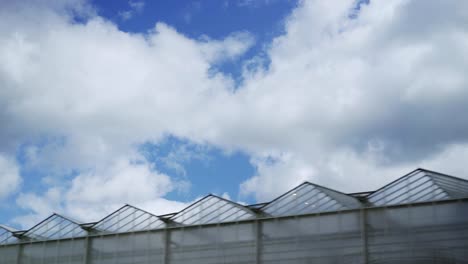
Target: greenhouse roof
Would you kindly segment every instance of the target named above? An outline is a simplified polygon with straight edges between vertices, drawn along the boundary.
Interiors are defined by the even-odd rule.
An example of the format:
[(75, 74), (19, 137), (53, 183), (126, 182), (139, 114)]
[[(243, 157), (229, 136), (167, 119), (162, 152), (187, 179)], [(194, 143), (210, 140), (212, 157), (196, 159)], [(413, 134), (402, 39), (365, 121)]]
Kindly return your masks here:
[(361, 204), (358, 199), (349, 195), (314, 184), (306, 182), (284, 194), (266, 205), (261, 210), (265, 213), (272, 216), (280, 216), (306, 214), (321, 212), (335, 211), (340, 210), (361, 208)]
[(64, 238), (68, 238), (84, 236), (86, 235), (86, 231), (81, 227), (79, 223), (67, 217), (62, 216), (55, 213), (50, 216), (22, 234), (21, 237), (32, 240), (42, 240)]
[(227, 222), (251, 219), (256, 217), (255, 213), (247, 207), (228, 200), (214, 195), (210, 194), (184, 209), (169, 219), (183, 225), (194, 225), (207, 224), (221, 222)]
[(436, 172), (420, 169), (414, 171), (379, 189), (367, 197), (369, 203), (376, 206), (391, 205), (441, 200), (446, 199), (452, 199), (468, 197), (468, 181), (458, 178)]
[(348, 210), (354, 210), (362, 208), (398, 205), (468, 198), (468, 181), (440, 173), (422, 169), (417, 169), (375, 191), (347, 194), (308, 182), (303, 183), (270, 202), (251, 205), (243, 205), (215, 195), (210, 194), (177, 213), (165, 215), (156, 215), (128, 204), (120, 208), (96, 223), (83, 224), (69, 218), (55, 213), (26, 231), (18, 231), (0, 224), (0, 245), (18, 243), (24, 241), (32, 241), (82, 237), (90, 234), (100, 234), (134, 232), (146, 230), (155, 230), (170, 227), (193, 226), (231, 222), (249, 221), (253, 219), (302, 215)]
[(12, 228), (2, 225), (0, 225), (0, 245), (3, 244), (16, 243), (18, 240), (19, 239), (15, 237), (13, 233), (17, 231)]
[(89, 229), (104, 232), (108, 232), (112, 233), (144, 230), (161, 228), (165, 226), (165, 223), (157, 216), (143, 210), (127, 204), (104, 218), (100, 221), (87, 228)]

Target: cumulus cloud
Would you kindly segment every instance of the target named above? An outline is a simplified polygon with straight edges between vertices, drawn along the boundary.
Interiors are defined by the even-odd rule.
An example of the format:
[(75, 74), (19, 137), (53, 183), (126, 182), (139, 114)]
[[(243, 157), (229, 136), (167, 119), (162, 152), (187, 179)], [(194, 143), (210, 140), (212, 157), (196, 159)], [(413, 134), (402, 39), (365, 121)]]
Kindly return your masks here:
[(244, 53), (254, 45), (255, 39), (253, 35), (247, 32), (234, 32), (222, 40), (213, 40), (206, 36), (201, 37), (205, 42), (202, 47), (203, 53), (211, 63), (219, 63), (228, 60), (232, 60), (237, 58)]
[[(2, 81), (2, 118), (9, 126), (3, 129), (2, 145), (6, 145), (10, 142), (21, 142), (28, 138), (39, 138), (45, 135), (58, 136), (64, 148), (73, 148), (76, 155), (90, 156), (100, 162), (99, 153), (123, 152), (129, 144), (150, 139), (158, 140), (168, 131), (174, 134), (187, 135), (199, 129), (185, 125), (185, 114), (189, 112), (198, 120), (202, 120), (211, 104), (204, 106), (205, 102), (222, 100), (230, 96), (232, 81), (221, 74), (209, 74), (211, 54), (217, 54), (222, 50), (232, 50), (229, 46), (225, 49), (221, 42), (216, 42), (212, 51), (206, 41), (199, 42), (185, 37), (172, 28), (164, 24), (157, 24), (149, 34), (132, 35), (119, 31), (115, 25), (98, 17), (91, 18), (86, 24), (71, 24), (66, 18), (48, 12), (43, 21), (34, 26), (12, 20), (21, 20), (20, 16), (1, 16), (5, 22), (2, 31), (0, 76)], [(227, 45), (233, 45), (232, 37), (228, 37)], [(206, 127), (212, 123), (194, 122)], [(240, 47), (234, 43), (235, 51)]]
[(177, 188), (177, 184), (167, 175), (157, 172), (153, 166), (140, 159), (129, 161), (125, 158), (118, 158), (108, 165), (95, 170), (85, 171), (74, 177), (69, 185), (60, 185), (49, 188), (44, 194), (38, 195), (34, 193), (23, 193), (18, 197), (17, 202), (23, 209), (29, 209), (31, 213), (17, 217), (12, 221), (25, 227), (30, 226), (54, 212), (59, 212), (85, 222), (97, 221), (112, 211), (127, 203), (158, 214), (172, 213), (183, 209), (187, 204), (162, 198), (167, 193)]
[[(467, 177), (468, 170), (459, 164), (468, 157), (468, 119), (462, 114), (468, 112), (468, 59), (467, 3), (460, 1), (372, 1), (355, 12), (355, 1), (303, 1), (287, 19), (283, 34), (268, 44), (263, 56), (254, 57), (245, 64), (242, 86), (236, 87), (230, 76), (212, 69), (215, 64), (237, 58), (249, 49), (255, 38), (247, 33), (234, 33), (223, 39), (191, 39), (166, 24), (157, 23), (153, 29), (143, 34), (130, 34), (120, 31), (114, 24), (90, 12), (85, 24), (75, 23), (71, 17), (74, 12), (57, 11), (57, 7), (18, 8), (14, 16), (7, 7), (0, 12), (0, 122), (6, 125), (0, 128), (0, 150), (13, 158), (18, 145), (30, 144), (29, 159), (34, 166), (53, 168), (52, 175), (72, 175), (71, 184), (50, 185), (47, 192), (22, 194), (17, 202), (24, 207), (43, 200), (66, 212), (71, 205), (80, 216), (102, 211), (105, 206), (131, 201), (149, 206), (177, 208), (179, 203), (161, 198), (180, 184), (145, 161), (133, 162), (139, 145), (146, 142), (159, 142), (169, 134), (200, 145), (213, 145), (228, 151), (239, 150), (248, 153), (257, 169), (255, 176), (240, 185), (241, 193), (265, 201), (306, 179), (345, 191), (359, 191), (372, 189), (419, 166)], [(132, 177), (139, 181), (120, 197), (112, 197), (112, 190), (122, 190)], [(104, 193), (91, 193), (84, 187), (89, 183), (103, 186)], [(54, 139), (43, 143), (43, 137)]]
[(456, 144), (448, 146), (442, 151), (415, 162), (402, 162), (389, 166), (382, 163), (382, 159), (386, 159), (384, 150), (368, 149), (364, 155), (351, 150), (339, 150), (323, 156), (310, 158), (301, 156), (290, 152), (277, 155), (270, 155), (266, 157), (259, 157), (252, 160), (252, 164), (257, 168), (257, 174), (241, 184), (240, 191), (243, 196), (253, 195), (259, 201), (266, 202), (305, 181), (309, 181), (345, 192), (354, 192), (373, 191), (386, 184), (391, 182), (417, 168), (425, 168), (468, 179), (466, 169), (463, 164), (468, 154), (468, 144)]
[[(455, 151), (462, 156), (467, 142), (468, 120), (461, 113), (467, 112), (468, 79), (464, 73), (468, 68), (468, 61), (462, 58), (467, 51), (468, 30), (463, 26), (467, 20), (465, 3), (458, 1), (439, 2), (435, 1), (372, 1), (367, 5), (362, 5), (357, 17), (352, 18), (354, 1), (305, 1), (293, 13), (286, 24), (286, 34), (274, 40), (268, 52), (271, 63), (267, 68), (255, 69), (254, 73), (247, 71), (247, 82), (237, 96), (245, 105), (246, 112), (252, 113), (249, 131), (264, 132), (249, 134), (241, 137), (261, 158), (253, 160), (258, 168), (258, 175), (241, 185), (241, 192), (253, 194), (259, 199), (267, 199), (306, 179), (347, 191), (355, 191), (372, 189), (419, 166), (452, 172), (461, 158), (447, 154)], [(468, 172), (457, 169), (458, 175), (466, 177)], [(278, 162), (268, 162), (272, 158)], [(262, 151), (269, 148), (265, 155)]]
[(129, 8), (129, 9), (124, 11), (120, 11), (118, 14), (122, 20), (127, 21), (125, 20), (129, 20), (132, 18), (137, 14), (142, 13), (145, 6), (145, 2), (143, 1), (135, 1), (131, 0), (128, 2)]
[(18, 188), (22, 180), (19, 173), (19, 169), (18, 165), (15, 160), (5, 155), (0, 152), (0, 200), (15, 192)]
[[(229, 96), (234, 82), (221, 74), (209, 72), (213, 60), (224, 60), (224, 51), (228, 60), (244, 50), (245, 34), (241, 34), (236, 44), (237, 35), (232, 35), (223, 40), (194, 40), (186, 37), (167, 25), (159, 23), (146, 34), (129, 34), (119, 31), (115, 25), (97, 16), (91, 16), (85, 24), (74, 23), (69, 16), (70, 12), (59, 12), (54, 9), (40, 5), (33, 19), (26, 19), (32, 13), (30, 8), (13, 6), (18, 12), (14, 15), (6, 8), (1, 10), (0, 77), (2, 85), (0, 92), (0, 118), (6, 126), (2, 126), (0, 145), (12, 158), (19, 146), (25, 146), (25, 167), (32, 169), (46, 169), (48, 191), (38, 194), (27, 192), (20, 195), (17, 203), (26, 209), (32, 210), (32, 214), (16, 220), (23, 225), (54, 210), (65, 212), (82, 219), (84, 215), (107, 212), (118, 203), (131, 202), (151, 207), (157, 213), (179, 210), (183, 203), (161, 199), (167, 192), (177, 188), (179, 183), (158, 172), (156, 167), (149, 169), (132, 163), (139, 144), (149, 141), (157, 142), (168, 134), (188, 135), (201, 128), (192, 128), (186, 121), (187, 113), (193, 113), (192, 118), (203, 120), (211, 100), (218, 101)], [(65, 176), (72, 177), (71, 187), (64, 183)], [(36, 203), (52, 204), (47, 207), (34, 207)], [(205, 128), (212, 123), (196, 122)], [(136, 180), (132, 189), (130, 182), (131, 178)], [(121, 194), (122, 189), (128, 189), (127, 195)], [(67, 210), (71, 204), (75, 207), (74, 211)], [(50, 195), (49, 191), (60, 195)]]

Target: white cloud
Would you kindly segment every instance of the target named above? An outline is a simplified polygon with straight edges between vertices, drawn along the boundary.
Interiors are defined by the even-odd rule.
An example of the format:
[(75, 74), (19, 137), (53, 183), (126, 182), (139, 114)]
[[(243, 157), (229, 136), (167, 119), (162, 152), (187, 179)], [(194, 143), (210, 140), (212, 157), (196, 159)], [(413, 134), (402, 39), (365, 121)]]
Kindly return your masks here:
[(44, 219), (50, 215), (54, 212), (62, 212), (61, 197), (62, 190), (56, 187), (52, 187), (45, 192), (39, 195), (32, 193), (22, 193), (18, 196), (17, 200), (17, 204), (20, 208), (30, 210), (31, 213), (20, 215), (11, 220), (11, 223), (18, 224), (25, 229), (30, 228)]
[(172, 190), (170, 178), (166, 175), (157, 173), (152, 171), (148, 164), (132, 164), (126, 160), (118, 160), (111, 166), (110, 171), (100, 172), (94, 171), (82, 174), (73, 179), (70, 190), (66, 198), (73, 202), (93, 204), (103, 201), (115, 201), (122, 202), (126, 201), (131, 202), (144, 200), (148, 198), (160, 197)]
[(94, 170), (89, 170), (78, 175), (67, 185), (62, 185), (51, 187), (44, 194), (24, 193), (19, 196), (17, 203), (24, 209), (29, 209), (31, 213), (14, 218), (13, 222), (24, 227), (29, 227), (48, 216), (53, 212), (58, 212), (85, 222), (97, 221), (118, 208), (127, 203), (158, 214), (177, 212), (187, 206), (187, 204), (162, 198), (166, 194), (178, 187), (178, 182), (172, 181), (169, 176), (159, 173), (149, 164), (141, 160), (128, 161), (124, 158), (118, 158), (111, 163)]
[[(224, 47), (224, 41), (214, 41), (212, 51), (207, 40), (199, 42), (185, 37), (164, 24), (157, 24), (154, 30), (146, 35), (132, 35), (119, 31), (113, 24), (96, 17), (84, 25), (69, 23), (67, 19), (48, 12), (42, 22), (33, 26), (11, 20), (20, 20), (20, 15), (16, 18), (2, 16), (11, 27), (2, 29), (2, 35), (0, 75), (4, 87), (1, 91), (2, 120), (10, 124), (2, 133), (2, 143), (39, 140), (44, 134), (58, 139), (42, 147), (42, 158), (62, 167), (87, 167), (104, 163), (116, 153), (129, 153), (135, 144), (150, 140), (157, 140), (169, 133), (183, 135), (211, 126), (211, 121), (204, 123), (206, 108), (231, 96), (232, 81), (222, 75), (209, 73), (212, 56), (226, 50), (228, 57), (238, 53), (239, 46), (233, 42), (233, 35), (227, 38), (226, 45), (235, 47)], [(185, 113), (190, 113), (197, 122), (199, 127), (192, 127), (185, 120)]]
[(255, 40), (254, 36), (247, 32), (234, 32), (221, 41), (217, 40), (213, 40), (206, 36), (202, 38), (205, 42), (202, 46), (202, 50), (207, 59), (212, 63), (217, 63), (222, 62), (227, 60), (231, 60), (235, 59), (244, 53), (253, 46)]
[[(459, 164), (467, 158), (468, 122), (463, 113), (468, 112), (468, 60), (463, 56), (468, 53), (467, 4), (461, 1), (374, 1), (362, 6), (357, 18), (349, 19), (355, 1), (303, 1), (285, 23), (285, 34), (275, 39), (265, 51), (264, 60), (270, 62), (267, 68), (257, 56), (245, 70), (245, 81), (236, 91), (232, 78), (213, 70), (213, 66), (226, 60), (239, 58), (253, 43), (254, 37), (245, 33), (234, 33), (221, 40), (188, 38), (166, 24), (158, 23), (148, 34), (129, 34), (121, 31), (112, 23), (93, 14), (85, 25), (73, 23), (69, 13), (40, 6), (34, 10), (21, 9), (12, 16), (7, 7), (0, 12), (0, 119), (4, 125), (0, 130), (0, 149), (12, 157), (18, 145), (24, 142), (36, 142), (45, 136), (56, 139), (29, 153), (36, 166), (52, 168), (56, 178), (71, 170), (80, 171), (69, 186), (49, 186), (69, 198), (57, 205), (66, 212), (72, 204), (79, 215), (90, 215), (103, 209), (91, 205), (103, 200), (102, 206), (132, 201), (150, 206), (165, 204), (176, 207), (177, 202), (163, 200), (162, 196), (177, 184), (171, 178), (144, 164), (132, 164), (138, 144), (148, 141), (157, 142), (169, 134), (201, 145), (210, 144), (226, 150), (239, 149), (248, 152), (258, 169), (256, 175), (241, 185), (243, 195), (253, 195), (260, 200), (268, 199), (306, 179), (346, 191), (358, 191), (372, 189), (421, 165), (466, 177), (468, 170)], [(102, 194), (89, 193), (84, 186), (89, 182), (115, 190), (127, 185), (129, 176), (136, 179), (143, 191), (134, 197), (132, 187), (120, 197), (112, 197), (110, 191)], [(43, 199), (54, 205), (55, 195), (44, 193), (19, 199), (18, 204)], [(155, 187), (151, 192), (140, 183)]]
[(12, 159), (5, 155), (0, 152), (0, 200), (15, 192), (20, 185), (22, 180), (19, 173), (19, 168), (17, 163)]
[(139, 12), (143, 11), (144, 5), (145, 7), (145, 2), (143, 1), (134, 1), (130, 0), (129, 2), (129, 6), (134, 10)]
[[(209, 151), (209, 147), (187, 143), (180, 143), (172, 146), (170, 151), (165, 155), (159, 155), (155, 158), (159, 161), (166, 167), (172, 170), (177, 174), (183, 176), (184, 179), (187, 173), (185, 166), (186, 163), (196, 160), (202, 162), (206, 165), (210, 162), (211, 157), (206, 153)], [(153, 154), (149, 153), (155, 150), (154, 149), (150, 149), (150, 151), (144, 154), (151, 155)]]
[(145, 2), (143, 1), (136, 1), (130, 0), (128, 3), (130, 9), (129, 10), (121, 11), (118, 14), (122, 20), (127, 21), (125, 20), (129, 20), (132, 18), (137, 14), (139, 14), (143, 12), (145, 6)]
[[(140, 142), (160, 140), (169, 132), (175, 134), (186, 134), (193, 129), (185, 124), (185, 112), (190, 111), (200, 121), (204, 115), (200, 107), (212, 98), (229, 96), (232, 81), (220, 74), (209, 73), (210, 61), (230, 59), (245, 50), (242, 45), (235, 42), (236, 35), (227, 36), (226, 40), (194, 40), (186, 38), (165, 24), (157, 24), (150, 33), (132, 35), (119, 31), (115, 25), (98, 17), (93, 17), (84, 25), (71, 23), (66, 14), (52, 11), (44, 7), (38, 7), (37, 16), (41, 16), (40, 22), (23, 19), (22, 15), (30, 15), (30, 10), (20, 10), (17, 15), (11, 17), (6, 9), (2, 14), (0, 49), (0, 78), (3, 88), (0, 92), (0, 119), (9, 125), (0, 129), (1, 139), (0, 144), (12, 157), (18, 145), (23, 142), (34, 142), (25, 149), (25, 167), (32, 169), (46, 169), (49, 174), (44, 182), (49, 186), (48, 191), (39, 194), (25, 189), (18, 199), (18, 205), (33, 212), (14, 221), (24, 226), (57, 210), (83, 220), (94, 219), (127, 202), (149, 208), (156, 213), (165, 213), (179, 210), (186, 204), (161, 198), (170, 190), (187, 188), (187, 182), (179, 182), (159, 172), (147, 164), (133, 164), (136, 148)], [(63, 176), (79, 172), (68, 185)], [(174, 120), (178, 120), (177, 131), (171, 129)], [(49, 195), (54, 189), (60, 193), (59, 197)], [(245, 34), (239, 34), (239, 43), (245, 40)], [(48, 206), (33, 206), (41, 203)], [(226, 51), (226, 58), (220, 53)]]
[[(419, 166), (451, 172), (465, 155), (468, 121), (462, 116), (468, 109), (468, 79), (464, 73), (468, 70), (468, 61), (460, 58), (468, 53), (468, 30), (461, 26), (467, 22), (466, 4), (459, 1), (440, 2), (436, 1), (373, 1), (368, 5), (363, 5), (356, 19), (350, 19), (349, 15), (354, 1), (305, 1), (291, 15), (286, 25), (286, 34), (274, 40), (267, 54), (271, 61), (269, 68), (246, 72), (247, 82), (235, 98), (243, 103), (244, 116), (249, 116), (249, 127), (233, 136), (235, 141), (249, 146), (258, 158), (253, 160), (258, 169), (256, 176), (241, 185), (243, 194), (252, 194), (262, 200), (271, 198), (306, 179), (346, 191), (363, 191), (375, 188)], [(457, 169), (458, 176), (468, 177), (468, 170)], [(265, 162), (265, 157), (273, 157), (278, 162)], [(455, 147), (460, 158), (450, 154)]]
[(425, 168), (468, 179), (468, 174), (464, 162), (468, 156), (468, 144), (459, 144), (447, 146), (442, 152), (436, 153), (416, 162), (406, 162), (388, 165), (383, 161), (385, 153), (384, 149), (377, 150), (369, 148), (363, 156), (351, 150), (341, 150), (319, 157), (314, 156), (309, 158), (290, 153), (254, 159), (252, 163), (257, 167), (257, 175), (242, 183), (240, 189), (243, 196), (252, 195), (260, 202), (266, 202), (295, 187), (305, 181), (323, 185), (341, 191), (350, 193), (376, 190), (386, 184), (391, 182), (417, 168)]

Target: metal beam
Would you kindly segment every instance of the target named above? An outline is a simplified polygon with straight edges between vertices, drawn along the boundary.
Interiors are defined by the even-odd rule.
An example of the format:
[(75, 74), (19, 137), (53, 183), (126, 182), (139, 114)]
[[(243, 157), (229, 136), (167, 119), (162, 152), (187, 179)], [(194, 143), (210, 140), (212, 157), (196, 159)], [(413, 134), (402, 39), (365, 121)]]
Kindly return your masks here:
[(257, 220), (256, 222), (255, 220), (255, 255), (255, 263), (257, 264), (261, 264), (262, 262), (261, 255), (262, 257), (262, 222)]
[(168, 229), (165, 229), (164, 234), (164, 258), (163, 263), (165, 264), (169, 264), (170, 262), (170, 244), (171, 236), (170, 232), (172, 232)]
[(90, 262), (91, 241), (92, 242), (90, 237), (88, 235), (85, 239), (85, 249), (83, 263), (85, 264), (89, 264)]
[(23, 244), (18, 244), (18, 246), (17, 244), (18, 248), (16, 260), (16, 264), (20, 264), (22, 263), (21, 260), (22, 252), (23, 248)]
[[(115, 236), (116, 234), (123, 235), (132, 233), (137, 234), (145, 232), (163, 232), (167, 230), (194, 229), (194, 228), (216, 226), (229, 226), (235, 224), (243, 224), (254, 223), (257, 221), (265, 221), (273, 219), (279, 219), (277, 220), (287, 219), (318, 216), (329, 215), (334, 215), (338, 214), (338, 211), (329, 211), (329, 212), (310, 213), (298, 215), (271, 217), (273, 216), (258, 216), (261, 218), (241, 220), (229, 222), (206, 224), (201, 225), (181, 226), (176, 224), (168, 226), (164, 228), (160, 228), (149, 230), (144, 230), (128, 232), (110, 233), (102, 233), (88, 234), (89, 238), (98, 237), (102, 237)], [(359, 212), (363, 210), (371, 212), (377, 210), (408, 207), (409, 205), (414, 207), (431, 205), (448, 204), (456, 202), (463, 203), (468, 202), (468, 197), (466, 198), (451, 199), (445, 200), (423, 202), (419, 202), (404, 204), (381, 206), (369, 206), (357, 209), (347, 209), (339, 211), (341, 213), (346, 213)], [(29, 244), (40, 243), (43, 241), (24, 241), (24, 240), (17, 243), (12, 243), (12, 245), (17, 244), (25, 243)], [(50, 241), (79, 239), (83, 237), (78, 237), (74, 238), (68, 238), (50, 239)]]
[(368, 264), (369, 262), (368, 258), (369, 254), (368, 249), (368, 245), (367, 220), (367, 210), (365, 210), (364, 208), (360, 210), (361, 233), (362, 241), (362, 246), (363, 262), (364, 264)]

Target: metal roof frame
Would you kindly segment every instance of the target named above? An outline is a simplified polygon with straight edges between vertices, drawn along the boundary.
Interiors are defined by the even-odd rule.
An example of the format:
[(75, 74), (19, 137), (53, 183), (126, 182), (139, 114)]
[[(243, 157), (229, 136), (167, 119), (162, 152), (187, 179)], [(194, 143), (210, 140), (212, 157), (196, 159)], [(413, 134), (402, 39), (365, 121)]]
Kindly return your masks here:
[(15, 235), (16, 230), (10, 227), (4, 225), (0, 225), (0, 245), (13, 243), (17, 242), (18, 238)]
[[(259, 209), (265, 214), (275, 216), (280, 216), (298, 214), (296, 215), (316, 212), (326, 212), (332, 210), (337, 210), (357, 208), (362, 207), (362, 203), (355, 197), (320, 185), (311, 183), (306, 181), (287, 192), (281, 195)], [(310, 189), (304, 194), (298, 194), (307, 188)], [(295, 198), (288, 198), (292, 196)]]
[(451, 199), (468, 197), (468, 181), (460, 178), (426, 169), (418, 168), (387, 184), (375, 191), (366, 197), (369, 203), (376, 205), (386, 205), (412, 202), (423, 201), (433, 201), (443, 199)]
[[(85, 236), (87, 233), (87, 231), (81, 227), (81, 223), (77, 222), (77, 221), (70, 218), (57, 213), (53, 213), (53, 214), (41, 221), (40, 222), (24, 232), (17, 234), (22, 238), (33, 240), (45, 240), (53, 238), (79, 237)], [(53, 223), (56, 219), (60, 219), (58, 223), (52, 224), (52, 227), (47, 227), (48, 223)], [(73, 227), (70, 230), (64, 233), (60, 233), (69, 227)], [(41, 232), (37, 232), (45, 227), (45, 229)], [(73, 233), (78, 230), (78, 235)], [(60, 225), (66, 223), (64, 227)], [(52, 232), (53, 233), (47, 233)]]
[[(211, 194), (206, 196), (193, 203), (171, 217), (170, 220), (179, 225), (188, 225), (204, 223), (211, 223), (223, 214), (232, 211), (220, 219), (218, 219), (218, 222), (222, 222), (227, 221), (233, 217), (238, 220), (242, 220), (256, 217), (257, 213), (249, 208), (237, 203), (221, 197)], [(211, 200), (221, 206), (216, 209), (226, 208), (224, 211), (212, 210), (200, 210), (197, 215), (193, 214), (190, 216), (190, 212), (201, 209), (203, 209), (199, 207), (207, 206), (205, 205)], [(200, 215), (200, 213), (205, 213), (205, 215)], [(186, 214), (190, 217), (185, 218)], [(234, 215), (239, 214), (238, 217)], [(212, 208), (211, 206), (208, 208)], [(247, 218), (244, 216), (248, 216)]]
[[(468, 180), (429, 170), (419, 168), (389, 183), (375, 191), (347, 194), (316, 184), (305, 182), (272, 200), (271, 202), (251, 205), (243, 205), (215, 195), (210, 194), (196, 201), (182, 210), (176, 213), (161, 215), (156, 215), (131, 205), (126, 204), (97, 222), (89, 223), (81, 223), (59, 214), (54, 213), (29, 229), (22, 231), (15, 230), (6, 226), (0, 225), (0, 245), (15, 243), (33, 243), (37, 241), (49, 240), (72, 239), (78, 237), (157, 230), (163, 228), (181, 228), (204, 225), (209, 226), (230, 223), (254, 221), (258, 219), (265, 219), (287, 217), (294, 217), (303, 215), (336, 213), (354, 210), (396, 206), (404, 206), (409, 204), (432, 203), (460, 199), (468, 199)], [(105, 228), (101, 228), (106, 221), (109, 226)]]
[[(89, 226), (89, 230), (100, 232), (120, 232), (142, 230), (152, 229), (165, 227), (166, 221), (160, 217), (147, 211), (134, 206), (129, 204), (125, 204), (125, 205), (119, 208), (110, 214), (99, 221)], [(100, 227), (109, 221), (114, 221), (109, 226), (105, 227)], [(125, 212), (129, 213), (118, 219), (114, 219), (120, 217), (122, 213), (127, 213)], [(149, 223), (144, 223), (149, 219)], [(135, 218), (130, 218), (133, 216)]]

